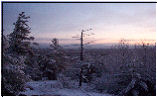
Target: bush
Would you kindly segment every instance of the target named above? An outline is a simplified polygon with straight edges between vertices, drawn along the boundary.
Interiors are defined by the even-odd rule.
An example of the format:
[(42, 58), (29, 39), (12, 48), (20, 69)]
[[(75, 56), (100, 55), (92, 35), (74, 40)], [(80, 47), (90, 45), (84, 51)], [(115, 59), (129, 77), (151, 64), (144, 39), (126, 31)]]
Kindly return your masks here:
[(20, 68), (15, 66), (11, 65), (13, 66), (8, 66), (8, 68), (5, 68), (3, 71), (3, 77), (4, 75), (3, 80), (3, 90), (2, 88), (3, 92), (3, 95), (17, 95), (20, 90), (21, 92), (24, 88), (24, 87), (26, 80), (27, 80), (25, 75), (23, 71), (17, 68)]
[[(114, 47), (112, 50), (112, 52), (110, 52), (110, 56), (111, 56), (110, 60), (107, 60), (105, 64), (110, 65), (113, 69), (112, 72), (111, 69), (108, 73), (103, 71), (102, 72), (102, 76), (99, 78), (95, 78), (97, 79), (93, 82), (95, 85), (95, 89), (96, 89), (101, 92), (105, 91), (111, 94), (119, 95), (132, 96), (138, 96), (136, 95), (142, 96), (146, 96), (150, 95), (152, 96), (156, 95), (156, 74), (155, 65), (156, 67), (155, 58), (155, 46), (143, 45), (145, 46), (140, 46), (131, 49), (127, 47), (128, 46), (123, 44), (121, 45), (115, 49)], [(113, 61), (111, 60), (115, 60), (115, 62)], [(116, 65), (116, 69), (114, 67), (115, 67)], [(106, 63), (111, 63), (109, 64)]]
[(22, 69), (23, 69), (23, 64), (20, 63), (23, 63), (23, 60), (20, 60), (16, 58), (14, 58), (8, 55), (8, 57), (6, 54), (5, 58), (3, 55), (3, 58), (8, 60), (7, 62), (3, 62), (6, 64), (3, 64), (3, 78), (2, 78), (3, 80), (2, 85), (3, 83), (2, 91), (3, 89), (2, 94), (3, 95), (17, 95), (20, 90), (21, 92), (24, 88), (25, 83), (29, 80), (29, 77), (25, 75), (25, 74)]

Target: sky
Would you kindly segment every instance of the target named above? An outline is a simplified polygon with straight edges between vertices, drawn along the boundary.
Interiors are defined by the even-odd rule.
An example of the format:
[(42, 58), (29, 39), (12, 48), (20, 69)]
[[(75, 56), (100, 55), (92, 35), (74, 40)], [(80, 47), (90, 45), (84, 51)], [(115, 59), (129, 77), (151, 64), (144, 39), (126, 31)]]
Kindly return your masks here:
[(94, 41), (93, 44), (111, 44), (118, 43), (120, 39), (125, 39), (130, 41), (130, 43), (135, 43), (139, 41), (146, 41), (152, 43), (156, 43), (156, 7), (155, 3), (3, 3), (3, 24), (4, 34), (6, 35), (12, 32), (14, 28), (13, 23), (16, 22), (19, 13), (24, 12), (31, 17), (29, 20), (29, 25), (31, 28), (31, 35), (35, 37), (35, 41), (39, 43), (51, 43), (52, 38), (58, 38), (61, 45), (62, 44), (76, 44), (80, 42), (78, 39), (71, 38), (74, 36), (80, 36), (81, 29), (85, 30), (91, 28), (92, 30), (83, 33), (88, 34), (94, 33), (94, 35), (86, 36), (84, 38), (84, 43)]

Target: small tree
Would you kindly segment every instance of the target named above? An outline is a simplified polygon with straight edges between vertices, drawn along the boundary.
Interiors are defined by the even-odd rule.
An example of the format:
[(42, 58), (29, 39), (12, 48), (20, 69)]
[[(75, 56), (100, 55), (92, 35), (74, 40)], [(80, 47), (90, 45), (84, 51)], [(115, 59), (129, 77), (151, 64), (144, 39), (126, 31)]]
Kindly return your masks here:
[(52, 44), (50, 45), (53, 49), (57, 50), (59, 46), (59, 42), (57, 38), (53, 38), (55, 39), (52, 39), (51, 43), (52, 41)]
[(57, 79), (57, 75), (62, 72), (65, 68), (66, 64), (66, 60), (65, 53), (63, 49), (59, 44), (59, 42), (57, 38), (53, 38), (55, 39), (52, 39), (50, 46), (51, 53), (50, 51), (46, 56), (47, 58), (45, 66), (43, 68), (44, 72), (43, 76), (48, 77), (49, 80), (55, 80)]
[(58, 68), (56, 68), (60, 71), (64, 70), (65, 68), (66, 63), (65, 62), (65, 53), (63, 49), (59, 44), (59, 40), (56, 38), (55, 37), (52, 41), (52, 44), (50, 46), (52, 50), (52, 57), (56, 62), (56, 64)]
[(14, 52), (20, 55), (22, 55), (29, 52), (30, 50), (30, 40), (34, 40), (34, 37), (30, 37), (28, 36), (31, 32), (30, 33), (30, 28), (27, 23), (29, 18), (30, 18), (29, 16), (25, 16), (25, 13), (23, 12), (21, 13), (20, 13), (16, 22), (17, 23), (13, 23), (13, 25), (15, 25), (14, 31), (9, 35), (10, 49), (11, 52)]

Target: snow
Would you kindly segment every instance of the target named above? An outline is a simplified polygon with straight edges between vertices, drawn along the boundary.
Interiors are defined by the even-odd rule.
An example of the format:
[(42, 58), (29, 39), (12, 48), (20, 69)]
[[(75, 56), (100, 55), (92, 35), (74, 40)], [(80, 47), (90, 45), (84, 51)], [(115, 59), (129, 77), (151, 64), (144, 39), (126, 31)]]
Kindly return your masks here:
[(63, 87), (59, 82), (55, 81), (35, 81), (31, 82), (28, 82), (26, 85), (26, 90), (22, 92), (19, 93), (25, 95), (30, 96), (32, 95), (45, 96), (43, 95), (48, 96), (112, 96), (108, 94), (94, 92), (90, 91), (87, 91), (83, 89), (85, 87), (81, 88), (63, 88)]

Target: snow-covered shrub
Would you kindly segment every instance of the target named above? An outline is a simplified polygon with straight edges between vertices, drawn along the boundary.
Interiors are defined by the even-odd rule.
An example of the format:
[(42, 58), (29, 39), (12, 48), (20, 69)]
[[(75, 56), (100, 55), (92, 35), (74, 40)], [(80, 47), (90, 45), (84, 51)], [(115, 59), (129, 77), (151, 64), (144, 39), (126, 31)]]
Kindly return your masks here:
[(65, 69), (67, 65), (67, 58), (64, 50), (59, 44), (59, 43), (58, 39), (54, 38), (52, 41), (52, 44), (50, 46), (51, 48), (49, 49), (53, 52), (49, 53), (52, 55), (50, 57), (54, 60), (57, 67), (57, 71), (62, 72), (64, 69), (65, 71)]
[(52, 48), (48, 49), (47, 49), (46, 53), (43, 57), (39, 57), (43, 60), (39, 63), (43, 71), (43, 77), (48, 77), (49, 80), (57, 80), (57, 78), (58, 74), (64, 71), (66, 67), (67, 63), (66, 62), (67, 59), (65, 58), (67, 58), (62, 47), (58, 44), (58, 40), (56, 38), (52, 40), (52, 44), (49, 46)]
[[(102, 76), (99, 78), (95, 78), (95, 81), (92, 82), (95, 84), (95, 89), (96, 89), (102, 92), (105, 91), (106, 91), (109, 93), (117, 95), (155, 95), (156, 87), (155, 89), (156, 80), (156, 76), (155, 78), (156, 73), (155, 66), (156, 68), (155, 57), (156, 59), (155, 52), (155, 47), (153, 46), (138, 46), (134, 48), (129, 48), (123, 41), (122, 44), (113, 48), (109, 51), (109, 53), (105, 59), (104, 57), (104, 65), (105, 63), (109, 72), (106, 72), (102, 71)], [(112, 67), (110, 68), (107, 67)]]
[(115, 94), (119, 92), (120, 92), (121, 89), (125, 87), (123, 85), (119, 85), (117, 81), (120, 79), (116, 78), (116, 75), (112, 74), (107, 73), (109, 74), (104, 74), (100, 77), (95, 79), (96, 80), (92, 82), (95, 86), (94, 90), (95, 89), (98, 90), (100, 92), (107, 92), (111, 94)]
[(78, 86), (78, 82), (76, 80), (72, 80), (71, 77), (67, 77), (63, 74), (59, 74), (57, 80), (62, 84), (63, 88), (77, 88)]
[(8, 66), (3, 68), (3, 86), (2, 91), (3, 89), (3, 95), (17, 95), (19, 91), (20, 91), (24, 90), (24, 86), (27, 80), (28, 81), (29, 79), (25, 74), (20, 68), (20, 66), (10, 65)]
[(131, 95), (129, 96), (135, 95), (133, 96), (138, 95), (155, 95), (155, 90), (157, 90), (153, 87), (155, 87), (155, 80), (148, 74), (149, 73), (145, 71), (145, 67), (139, 68), (137, 63), (135, 62), (137, 64), (130, 64), (126, 66), (124, 66), (122, 71), (120, 72), (115, 73), (117, 74), (110, 75), (110, 79), (105, 77), (102, 81), (102, 79), (97, 82), (100, 82), (96, 87), (98, 90), (99, 88), (103, 90), (104, 89), (106, 89), (108, 93), (114, 94), (117, 95)]
[(96, 66), (90, 63), (83, 63), (81, 67), (82, 73), (82, 77), (84, 82), (91, 82), (91, 81), (93, 77), (94, 72), (95, 73), (98, 74), (100, 73), (95, 71), (99, 71), (96, 69)]
[[(127, 84), (123, 90), (120, 90), (122, 91), (118, 94), (121, 95), (131, 95), (136, 96), (141, 95), (139, 96), (148, 95), (146, 96), (151, 95), (156, 95), (156, 91), (155, 84), (156, 83), (154, 78), (150, 75), (148, 69), (145, 67), (143, 66), (146, 66), (140, 63), (139, 62), (138, 60), (134, 60), (132, 63), (127, 66), (128, 68), (129, 69), (125, 70), (125, 74), (129, 74), (130, 78), (131, 79), (126, 81), (129, 82), (128, 85)], [(125, 81), (127, 80), (122, 79)], [(126, 76), (128, 75), (123, 75)]]
[(30, 75), (32, 80), (36, 80), (35, 81), (43, 79), (42, 78), (42, 70), (41, 72), (40, 67), (38, 62), (39, 58), (38, 60), (38, 54), (37, 56), (36, 52), (34, 52), (34, 55), (27, 55), (26, 58), (25, 62), (26, 66), (24, 70), (26, 74)]
[(58, 71), (57, 70), (57, 66), (55, 62), (56, 61), (50, 58), (46, 57), (45, 58), (47, 59), (43, 60), (42, 64), (43, 63), (45, 64), (41, 65), (41, 67), (43, 71), (41, 72), (43, 72), (42, 76), (45, 77), (46, 77), (50, 80), (57, 80), (57, 75)]
[(24, 88), (25, 83), (29, 80), (29, 77), (25, 75), (24, 71), (23, 73), (24, 65), (25, 65), (24, 62), (24, 57), (22, 56), (13, 55), (5, 53), (3, 53), (3, 59), (2, 76), (3, 74), (2, 80), (3, 78), (2, 83), (3, 84), (2, 91), (2, 95), (17, 95), (20, 90), (21, 92)]
[(68, 88), (70, 83), (68, 82), (70, 81), (69, 77), (65, 77), (63, 74), (59, 74), (57, 80), (62, 83), (62, 84), (64, 88)]
[(67, 69), (63, 72), (66, 77), (69, 77), (73, 80), (77, 80), (79, 78), (79, 74), (80, 70), (79, 68), (69, 68), (71, 69)]

